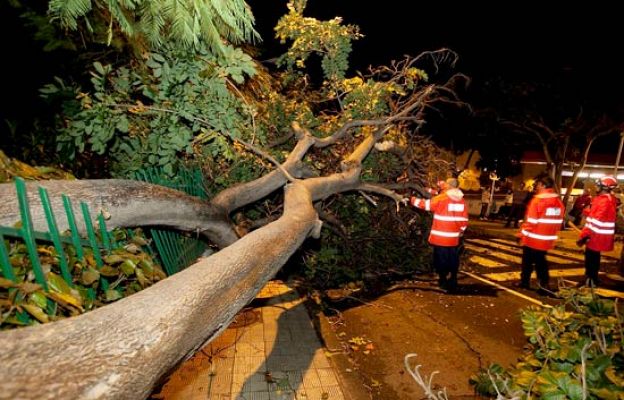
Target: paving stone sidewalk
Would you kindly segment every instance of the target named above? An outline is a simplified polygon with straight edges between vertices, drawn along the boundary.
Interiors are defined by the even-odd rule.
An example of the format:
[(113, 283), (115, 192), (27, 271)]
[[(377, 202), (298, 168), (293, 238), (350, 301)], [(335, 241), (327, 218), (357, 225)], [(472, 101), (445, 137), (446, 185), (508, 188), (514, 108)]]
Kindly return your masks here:
[(174, 372), (158, 394), (153, 394), (152, 398), (166, 399), (271, 400), (293, 399), (302, 400), (341, 400), (345, 398), (336, 375), (332, 369), (302, 300), (294, 290), (281, 281), (270, 281), (256, 299), (265, 305), (247, 309), (240, 313), (227, 330), (183, 364)]

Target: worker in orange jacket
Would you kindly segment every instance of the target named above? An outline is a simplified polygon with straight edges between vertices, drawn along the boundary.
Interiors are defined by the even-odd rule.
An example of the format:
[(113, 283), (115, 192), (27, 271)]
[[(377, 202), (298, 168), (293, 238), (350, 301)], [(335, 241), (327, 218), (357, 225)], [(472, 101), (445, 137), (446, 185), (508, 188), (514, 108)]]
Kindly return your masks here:
[(585, 280), (581, 281), (577, 286), (582, 286), (586, 283), (594, 286), (598, 285), (598, 273), (600, 265), (601, 251), (612, 251), (614, 247), (615, 224), (616, 220), (617, 198), (611, 193), (617, 186), (617, 180), (612, 176), (605, 176), (596, 180), (596, 184), (598, 189), (597, 194), (591, 201), (591, 207), (586, 214), (586, 220), (577, 242), (578, 247), (585, 245)]
[(551, 249), (558, 238), (557, 234), (563, 224), (564, 207), (559, 195), (553, 191), (554, 182), (549, 176), (541, 176), (536, 181), (536, 193), (529, 203), (521, 229), (518, 236), (523, 247), (521, 279), (519, 286), (526, 289), (530, 289), (530, 279), (534, 267), (540, 286), (538, 292), (542, 294), (548, 294), (549, 288), (549, 272), (546, 257), (547, 251)]
[(441, 288), (451, 292), (457, 290), (457, 276), (459, 265), (460, 239), (468, 225), (468, 214), (462, 191), (458, 188), (458, 181), (454, 178), (450, 178), (441, 183), (442, 193), (430, 199), (410, 197), (410, 205), (433, 213), (433, 221), (429, 238), (429, 242), (433, 249), (433, 259), (434, 269), (439, 275), (438, 283)]

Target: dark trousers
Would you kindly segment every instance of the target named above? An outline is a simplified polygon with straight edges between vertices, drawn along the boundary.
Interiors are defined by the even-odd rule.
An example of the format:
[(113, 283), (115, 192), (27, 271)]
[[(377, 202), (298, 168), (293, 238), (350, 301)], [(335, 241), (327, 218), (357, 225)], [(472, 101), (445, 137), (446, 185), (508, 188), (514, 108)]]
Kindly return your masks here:
[(587, 279), (591, 279), (595, 286), (598, 282), (598, 273), (600, 265), (601, 253), (597, 251), (591, 250), (586, 248), (585, 253), (585, 274)]
[(489, 205), (489, 203), (481, 203), (481, 205), (480, 218), (484, 218), (487, 216), (487, 212)]
[(455, 289), (457, 286), (457, 275), (459, 267), (459, 254), (460, 246), (449, 247), (432, 245), (433, 249), (433, 262), (434, 270), (438, 273), (439, 277), (438, 283), (441, 288)]
[(521, 283), (524, 286), (528, 287), (530, 283), (530, 279), (534, 267), (541, 287), (547, 289), (549, 288), (549, 273), (546, 258), (546, 251), (542, 250), (538, 250), (525, 246), (523, 248), (522, 260)]
[(505, 226), (510, 227), (512, 220), (515, 228), (519, 228), (518, 227), (519, 220), (523, 218), (524, 216), (525, 207), (521, 204), (512, 204), (510, 212), (509, 212)]

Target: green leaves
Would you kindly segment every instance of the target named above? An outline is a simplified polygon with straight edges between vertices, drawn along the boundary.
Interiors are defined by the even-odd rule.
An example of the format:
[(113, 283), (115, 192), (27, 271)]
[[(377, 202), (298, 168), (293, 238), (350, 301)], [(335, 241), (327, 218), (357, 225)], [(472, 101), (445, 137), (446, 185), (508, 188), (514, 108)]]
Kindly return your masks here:
[(566, 372), (556, 372), (547, 370), (543, 370), (538, 376), (536, 382), (536, 392), (540, 394), (540, 398), (554, 400), (579, 400), (583, 399), (582, 384), (577, 380), (573, 380)]
[(253, 28), (254, 20), (250, 10), (243, 0), (222, 1), (218, 0), (137, 0), (133, 1), (119, 0), (112, 0), (104, 2), (93, 2), (89, 0), (50, 0), (49, 5), (49, 13), (53, 21), (60, 22), (61, 27), (76, 30), (81, 28), (90, 32), (96, 31), (101, 37), (97, 40), (110, 46), (114, 36), (120, 35), (130, 41), (141, 42), (144, 38), (153, 46), (171, 45), (181, 48), (198, 48), (206, 45), (218, 54), (223, 48), (222, 42), (239, 43), (259, 37)]
[(325, 79), (330, 82), (337, 82), (343, 78), (348, 67), (348, 57), (351, 51), (351, 42), (362, 37), (357, 26), (353, 25), (342, 25), (342, 19), (338, 17), (327, 21), (320, 21), (316, 19), (303, 17), (305, 1), (290, 1), (288, 4), (289, 12), (279, 20), (275, 28), (277, 37), (283, 44), (288, 40), (293, 41), (288, 52), (279, 58), (278, 65), (285, 66), (289, 69), (305, 67), (305, 62), (311, 54), (318, 54), (321, 58), (321, 63)]
[[(80, 99), (80, 108), (70, 115), (64, 115), (57, 146), (73, 154), (89, 151), (110, 156), (112, 173), (117, 176), (126, 176), (131, 172), (148, 166), (160, 166), (169, 175), (175, 174), (180, 160), (208, 154), (212, 157), (232, 161), (238, 156), (226, 138), (230, 136), (244, 138), (253, 133), (251, 115), (257, 111), (245, 103), (229, 79), (242, 84), (246, 78), (257, 73), (252, 58), (239, 49), (227, 46), (220, 57), (212, 56), (206, 49), (190, 52), (164, 46), (159, 53), (150, 53), (143, 69), (120, 67), (113, 70), (111, 66), (95, 62), (91, 73), (92, 93), (78, 92), (73, 96)], [(60, 90), (59, 85), (50, 85), (43, 89), (48, 96)], [(209, 141), (201, 135), (206, 130), (215, 135)], [(205, 73), (208, 66), (214, 73)]]
[[(582, 291), (569, 290), (560, 292), (565, 297), (561, 305), (551, 308), (530, 307), (522, 313), (522, 324), (531, 346), (514, 369), (506, 373), (510, 378), (510, 388), (514, 388), (541, 399), (581, 400), (586, 398), (619, 399), (621, 391), (614, 388), (624, 388), (624, 365), (621, 361), (622, 320), (615, 312), (615, 304), (610, 299), (598, 299)], [(583, 379), (587, 385), (588, 393), (583, 394)]]

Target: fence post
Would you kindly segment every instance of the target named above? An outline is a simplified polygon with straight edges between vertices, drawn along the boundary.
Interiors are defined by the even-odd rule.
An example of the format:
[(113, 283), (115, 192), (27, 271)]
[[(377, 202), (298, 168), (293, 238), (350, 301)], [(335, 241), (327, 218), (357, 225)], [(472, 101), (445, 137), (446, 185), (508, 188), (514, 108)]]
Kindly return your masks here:
[(93, 226), (87, 203), (81, 202), (80, 204), (87, 233), (90, 244), (93, 251), (93, 255), (95, 259), (96, 264), (100, 269), (103, 265), (103, 263), (96, 238), (95, 232)]
[(46, 189), (40, 186), (39, 189), (39, 193), (46, 218), (48, 224), (49, 232), (58, 255), (61, 272), (62, 276), (68, 285), (73, 286), (73, 281), (62, 244), (55, 217), (51, 207), (48, 194)]
[(75, 249), (77, 257), (82, 261), (84, 260), (84, 253), (82, 248), (81, 241), (79, 236), (72, 205), (71, 201), (67, 195), (63, 194), (62, 199), (68, 222), (72, 239)]
[(34, 238), (34, 233), (32, 224), (32, 220), (28, 203), (25, 183), (23, 179), (18, 177), (15, 181), (22, 222), (22, 233), (29, 255), (36, 281), (42, 286), (45, 291), (48, 291), (48, 286), (44, 275), (42, 269), (38, 255)]
[(1, 231), (0, 234), (0, 265), (2, 269), (2, 272), (5, 278), (17, 283), (17, 280), (13, 270), (12, 266), (8, 257), (8, 253), (7, 249), (5, 245), (5, 240)]

